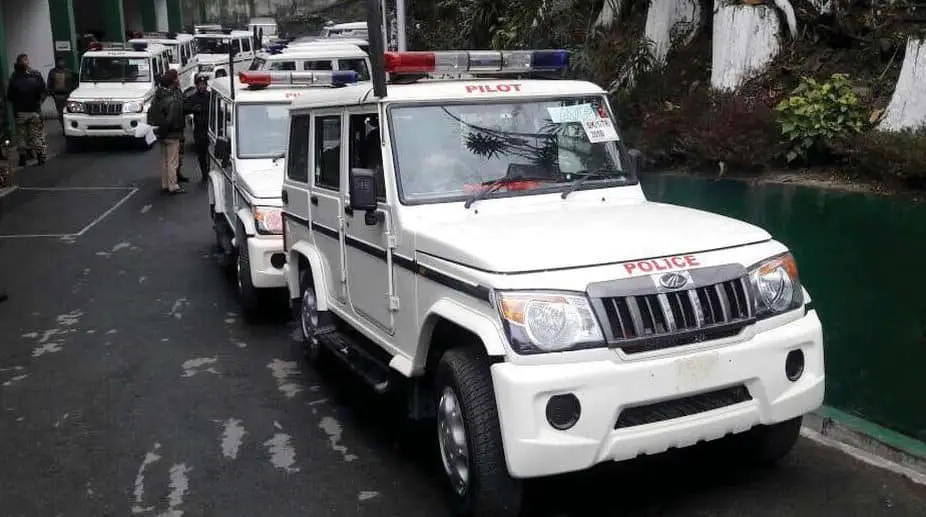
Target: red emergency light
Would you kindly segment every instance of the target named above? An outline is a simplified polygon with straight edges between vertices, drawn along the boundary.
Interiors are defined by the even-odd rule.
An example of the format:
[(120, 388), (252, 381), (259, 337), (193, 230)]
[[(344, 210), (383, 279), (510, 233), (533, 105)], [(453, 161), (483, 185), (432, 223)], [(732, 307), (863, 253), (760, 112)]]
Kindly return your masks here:
[(568, 67), (568, 51), (561, 49), (552, 49), (548, 50), (502, 51), (449, 51), (427, 52), (418, 51), (398, 52), (384, 52), (384, 72), (394, 74), (463, 73), (477, 74), (482, 73), (504, 73), (521, 74), (533, 72), (562, 72)]

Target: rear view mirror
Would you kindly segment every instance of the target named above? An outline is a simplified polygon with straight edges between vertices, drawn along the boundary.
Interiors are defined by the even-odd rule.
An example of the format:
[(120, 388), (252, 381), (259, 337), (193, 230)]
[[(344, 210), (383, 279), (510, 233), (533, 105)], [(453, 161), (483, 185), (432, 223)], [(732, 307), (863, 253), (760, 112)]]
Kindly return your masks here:
[(228, 165), (230, 163), (231, 153), (231, 144), (229, 139), (225, 138), (217, 138), (214, 147), (214, 153), (217, 160), (221, 163), (223, 167)]
[[(369, 217), (376, 213), (375, 212), (378, 206), (377, 199), (377, 191), (375, 175), (374, 171), (370, 169), (352, 168), (349, 175), (350, 208), (354, 210), (365, 211)], [(367, 224), (376, 224), (375, 218), (367, 217)]]

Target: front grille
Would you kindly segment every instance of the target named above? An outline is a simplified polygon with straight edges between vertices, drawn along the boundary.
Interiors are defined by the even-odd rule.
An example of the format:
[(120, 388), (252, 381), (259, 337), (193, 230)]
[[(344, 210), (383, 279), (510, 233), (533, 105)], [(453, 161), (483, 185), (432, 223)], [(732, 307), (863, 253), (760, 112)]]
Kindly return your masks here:
[(677, 399), (659, 402), (642, 406), (629, 407), (622, 410), (613, 428), (620, 429), (660, 422), (697, 414), (730, 406), (751, 400), (753, 399), (745, 386), (741, 385)]
[(122, 113), (122, 103), (94, 102), (85, 103), (85, 108), (88, 115), (118, 115)]

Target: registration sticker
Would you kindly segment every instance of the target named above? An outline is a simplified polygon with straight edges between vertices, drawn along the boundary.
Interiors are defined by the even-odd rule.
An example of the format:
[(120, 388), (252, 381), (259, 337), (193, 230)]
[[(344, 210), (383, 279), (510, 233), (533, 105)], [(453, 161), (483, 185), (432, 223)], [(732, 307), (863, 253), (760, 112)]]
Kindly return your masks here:
[(590, 142), (592, 143), (613, 142), (619, 140), (615, 127), (609, 118), (603, 118), (596, 116), (582, 120), (582, 125)]
[(568, 106), (555, 106), (547, 107), (551, 122), (559, 124), (562, 123), (569, 123), (580, 122), (596, 116), (591, 104), (579, 104)]

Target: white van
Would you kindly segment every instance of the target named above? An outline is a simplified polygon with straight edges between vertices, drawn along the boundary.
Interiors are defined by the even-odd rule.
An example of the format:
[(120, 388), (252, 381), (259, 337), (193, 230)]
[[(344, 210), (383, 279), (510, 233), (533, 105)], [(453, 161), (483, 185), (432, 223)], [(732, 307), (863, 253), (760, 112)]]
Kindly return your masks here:
[(367, 22), (350, 22), (331, 25), (322, 29), (322, 37), (337, 37), (341, 36), (346, 37), (355, 37), (365, 39), (367, 39), (369, 34)]
[[(195, 39), (197, 50), (198, 73), (206, 76), (211, 79), (231, 75), (247, 69), (255, 54), (253, 46), (253, 35), (247, 31), (235, 31), (225, 30), (221, 33), (196, 34)], [(234, 62), (229, 64), (229, 52), (233, 47), (235, 51)]]
[(260, 55), (253, 60), (249, 70), (298, 71), (338, 71), (351, 70), (357, 72), (361, 82), (370, 80), (370, 63), (367, 54), (357, 47), (352, 45), (346, 46), (332, 46), (306, 47), (288, 50), (278, 53)]
[(141, 38), (136, 38), (129, 40), (129, 44), (142, 43), (156, 43), (167, 47), (170, 61), (170, 68), (176, 70), (180, 75), (181, 89), (185, 91), (194, 85), (195, 76), (198, 71), (198, 64), (196, 58), (196, 52), (194, 36), (190, 34), (177, 33), (153, 32), (143, 34)]

